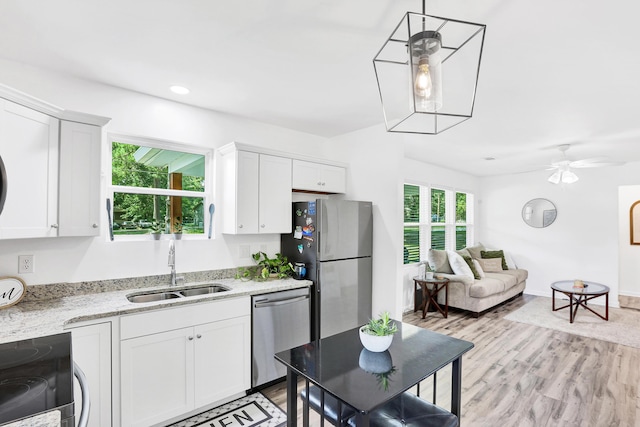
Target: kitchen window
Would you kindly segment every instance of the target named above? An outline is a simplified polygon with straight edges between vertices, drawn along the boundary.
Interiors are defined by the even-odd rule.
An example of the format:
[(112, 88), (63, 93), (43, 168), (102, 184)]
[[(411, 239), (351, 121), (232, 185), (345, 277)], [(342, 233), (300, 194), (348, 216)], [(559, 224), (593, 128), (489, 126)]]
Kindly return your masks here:
[(112, 216), (114, 236), (141, 236), (148, 238), (154, 234), (166, 234), (205, 235), (205, 207), (210, 196), (212, 179), (209, 173), (210, 151), (196, 149), (162, 141), (118, 135), (110, 135), (111, 171), (110, 195), (113, 201)]
[(403, 256), (404, 264), (416, 263), (427, 259), (428, 248), (447, 250), (457, 250), (473, 244), (473, 194), (454, 190), (418, 185), (404, 184), (404, 235)]

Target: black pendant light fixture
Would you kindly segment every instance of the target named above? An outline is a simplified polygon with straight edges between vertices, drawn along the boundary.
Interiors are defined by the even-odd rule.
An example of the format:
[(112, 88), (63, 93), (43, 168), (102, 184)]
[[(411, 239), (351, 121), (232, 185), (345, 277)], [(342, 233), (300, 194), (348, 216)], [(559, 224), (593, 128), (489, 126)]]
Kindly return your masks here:
[(373, 60), (387, 131), (422, 134), (438, 134), (472, 117), (486, 25), (427, 15), (425, 11), (425, 0), (422, 1), (422, 14), (407, 12)]

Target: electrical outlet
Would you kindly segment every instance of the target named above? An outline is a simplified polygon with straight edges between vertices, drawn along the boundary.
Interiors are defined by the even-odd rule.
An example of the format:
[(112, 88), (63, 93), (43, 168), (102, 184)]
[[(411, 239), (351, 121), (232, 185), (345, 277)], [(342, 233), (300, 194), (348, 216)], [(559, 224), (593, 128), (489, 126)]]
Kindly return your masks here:
[(34, 264), (34, 255), (20, 255), (18, 258), (19, 265), (18, 269), (18, 273), (26, 274), (27, 273), (32, 273), (35, 271)]
[(246, 244), (241, 244), (243, 245), (239, 245), (239, 257), (244, 259), (246, 258), (250, 258), (251, 256), (250, 249), (250, 245)]

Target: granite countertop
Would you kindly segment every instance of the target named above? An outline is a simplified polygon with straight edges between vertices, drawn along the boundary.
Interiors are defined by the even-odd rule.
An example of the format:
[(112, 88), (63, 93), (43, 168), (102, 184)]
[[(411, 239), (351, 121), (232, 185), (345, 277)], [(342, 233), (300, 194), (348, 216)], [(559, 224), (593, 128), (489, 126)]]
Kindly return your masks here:
[[(260, 282), (226, 278), (211, 280), (193, 281), (172, 287), (167, 285), (134, 287), (120, 286), (122, 289), (93, 292), (73, 292), (77, 287), (58, 287), (52, 292), (59, 294), (49, 298), (27, 298), (15, 305), (0, 311), (0, 321), (4, 327), (0, 331), (0, 343), (32, 338), (64, 332), (75, 323), (95, 321), (104, 318), (178, 306), (182, 306), (221, 299), (261, 294), (311, 286), (312, 282), (308, 280), (285, 279)], [(144, 303), (132, 303), (127, 299), (127, 295), (145, 293), (156, 291), (181, 289), (200, 286), (215, 282), (230, 288), (230, 291)], [(47, 288), (49, 284), (38, 287)]]

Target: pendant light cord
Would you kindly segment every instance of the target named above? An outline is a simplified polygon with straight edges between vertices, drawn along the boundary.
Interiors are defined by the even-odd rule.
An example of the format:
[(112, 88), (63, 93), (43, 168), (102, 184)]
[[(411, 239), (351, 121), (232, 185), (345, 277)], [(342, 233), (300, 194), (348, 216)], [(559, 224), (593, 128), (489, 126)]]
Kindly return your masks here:
[(426, 8), (425, 3), (426, 5), (426, 0), (423, 0), (422, 3), (422, 14), (425, 15), (426, 15)]

